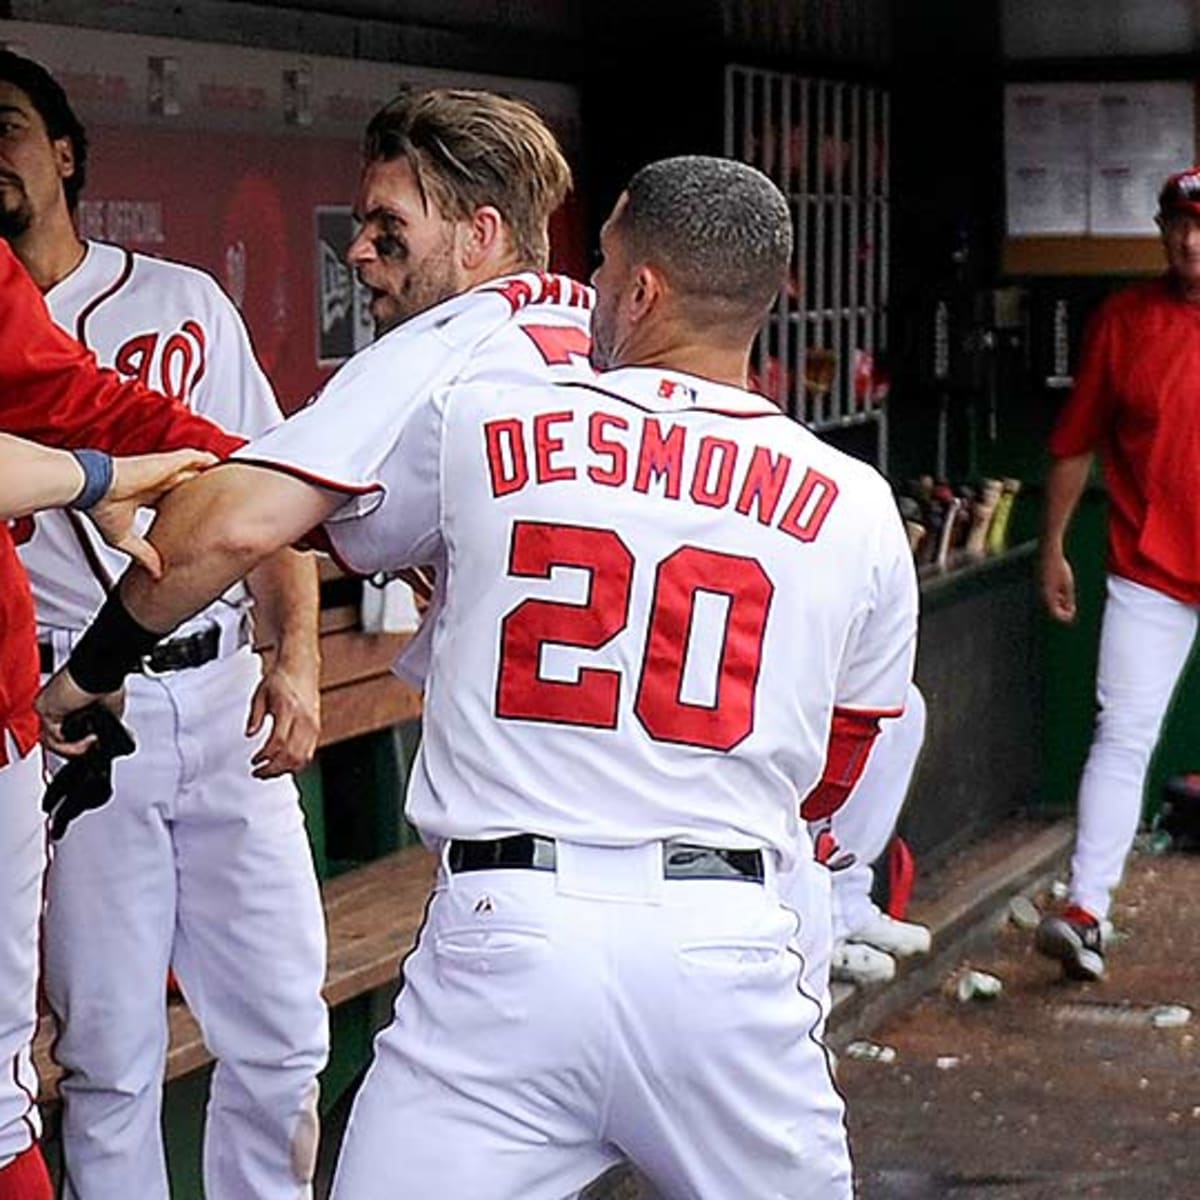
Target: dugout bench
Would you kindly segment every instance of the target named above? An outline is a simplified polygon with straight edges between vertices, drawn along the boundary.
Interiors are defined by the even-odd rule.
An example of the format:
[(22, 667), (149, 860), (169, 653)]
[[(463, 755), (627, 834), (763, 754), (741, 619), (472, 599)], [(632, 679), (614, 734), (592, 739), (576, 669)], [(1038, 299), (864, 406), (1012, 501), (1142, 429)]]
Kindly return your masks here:
[[(360, 618), (362, 581), (344, 576), (328, 559), (321, 559), (322, 736), (316, 761), (297, 779), (326, 913), (329, 949), (324, 995), (331, 1011), (331, 1059), (322, 1077), (322, 1111), (328, 1111), (352, 1085), (368, 1061), (374, 1032), (388, 1019), (400, 962), (415, 941), (433, 878), (434, 862), (403, 819), (404, 784), (419, 735), (420, 696), (390, 673), (390, 666), (408, 635), (364, 633)], [(175, 1200), (200, 1197), (200, 1139), (211, 1056), (185, 1003), (173, 1001), (168, 1008), (169, 1038), (163, 1118)], [(34, 1048), (47, 1124), (47, 1152), (52, 1164), (57, 1157), (55, 1112), (61, 1070), (51, 1057), (54, 1019), (44, 1014)]]

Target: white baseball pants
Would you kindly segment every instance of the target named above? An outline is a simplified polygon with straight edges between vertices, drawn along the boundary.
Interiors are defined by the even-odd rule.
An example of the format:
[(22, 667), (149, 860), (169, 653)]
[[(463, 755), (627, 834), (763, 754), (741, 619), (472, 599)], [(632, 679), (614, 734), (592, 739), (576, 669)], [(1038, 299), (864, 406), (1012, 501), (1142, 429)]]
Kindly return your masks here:
[(36, 1102), (39, 1084), (30, 1058), (37, 1021), (38, 931), (45, 860), (45, 828), (40, 806), (42, 783), (40, 749), (21, 759), (14, 741), (5, 733), (9, 763), (0, 769), (0, 1169), (35, 1142), (42, 1132)]
[(856, 856), (853, 866), (832, 873), (832, 912), (834, 941), (839, 941), (871, 923), (877, 912), (871, 895), (874, 879), (873, 865), (884, 852), (894, 832), (908, 792), (925, 735), (927, 711), (924, 699), (916, 685), (909, 685), (904, 712), (899, 717), (884, 719), (863, 774), (845, 804), (832, 816), (832, 832), (840, 848)]
[(631, 1159), (665, 1200), (848, 1200), (853, 1191), (841, 1100), (834, 1088), (824, 1050), (812, 1036), (820, 1008), (799, 989), (800, 962), (789, 946), (796, 918), (778, 899), (774, 881), (663, 879), (661, 844), (611, 848), (559, 844), (558, 871), (496, 870), (441, 875), (417, 948), (407, 962), (393, 1022), (376, 1040), (374, 1061), (353, 1107), (334, 1185), (335, 1200), (394, 1200), (398, 1197), (443, 1197), (455, 1200), (564, 1200), (623, 1157)]
[(1119, 883), (1139, 822), (1148, 767), (1167, 709), (1194, 643), (1198, 609), (1121, 577), (1109, 576), (1102, 623), (1097, 678), (1098, 715), (1093, 740), (1080, 782), (1078, 828), (1071, 866), (1070, 899), (1102, 920), (1107, 916), (1113, 891)]
[(780, 875), (778, 884), (781, 900), (795, 914), (796, 924), (793, 946), (801, 961), (801, 990), (819, 1001), (822, 1010), (815, 1034), (823, 1040), (826, 1021), (831, 1010), (830, 975), (833, 944), (833, 933), (831, 909), (833, 872), (814, 858), (811, 849), (806, 846), (790, 869)]
[(215, 1059), (206, 1120), (203, 1174), (207, 1200), (299, 1200), (310, 1195), (317, 1134), (317, 1076), (327, 1058), (327, 1013), (320, 994), (326, 966), (323, 911), (295, 787), (290, 779), (254, 780), (248, 763), (258, 743), (243, 736), (250, 697), (259, 677), (258, 658), (245, 649), (222, 660), (159, 678), (131, 677), (125, 716), (139, 745), (136, 754), (115, 764), (113, 801), (78, 818), (52, 853), (44, 943), (47, 993), (62, 1028), (55, 1052), (63, 1066), (65, 1197), (80, 1200), (167, 1200), (169, 1193), (160, 1128), (162, 1081), (168, 1038), (164, 981), (171, 965)]

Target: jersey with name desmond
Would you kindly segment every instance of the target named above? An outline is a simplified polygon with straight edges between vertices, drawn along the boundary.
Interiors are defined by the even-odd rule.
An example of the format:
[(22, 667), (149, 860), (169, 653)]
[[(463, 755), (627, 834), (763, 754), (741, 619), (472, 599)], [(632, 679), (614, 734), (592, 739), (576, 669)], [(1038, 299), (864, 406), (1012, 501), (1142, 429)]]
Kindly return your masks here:
[[(912, 669), (917, 599), (912, 561), (889, 488), (874, 470), (823, 443), (758, 396), (674, 372), (629, 367), (588, 382), (508, 387), (478, 381), (442, 390), (396, 414), (391, 446), (379, 446), (371, 469), (338, 480), (348, 489), (382, 486), (394, 502), (367, 512), (353, 500), (329, 524), (348, 560), (370, 569), (439, 559), (444, 565), (443, 603), (433, 623), (423, 742), (410, 786), (408, 815), (427, 838), (492, 838), (523, 832), (605, 845), (677, 838), (718, 845), (774, 848), (787, 863), (803, 841), (798, 804), (821, 777), (834, 710), (899, 713)], [(283, 429), (260, 443), (280, 454)]]

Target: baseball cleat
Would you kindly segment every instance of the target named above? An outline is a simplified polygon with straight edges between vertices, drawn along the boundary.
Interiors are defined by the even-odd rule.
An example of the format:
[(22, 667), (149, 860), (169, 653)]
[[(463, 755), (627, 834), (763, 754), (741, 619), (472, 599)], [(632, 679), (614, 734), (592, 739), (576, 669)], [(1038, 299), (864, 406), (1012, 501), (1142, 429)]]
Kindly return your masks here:
[(1035, 936), (1035, 948), (1044, 955), (1059, 960), (1067, 977), (1075, 980), (1094, 981), (1103, 978), (1105, 971), (1102, 924), (1098, 919), (1086, 910), (1076, 905), (1071, 905), (1058, 915), (1047, 915), (1039, 923)]
[(887, 982), (894, 978), (897, 966), (891, 955), (870, 945), (847, 941), (836, 943), (832, 951), (830, 973), (832, 979), (859, 985), (867, 985)]
[(928, 953), (931, 947), (931, 934), (927, 926), (895, 919), (880, 911), (876, 911), (868, 923), (847, 934), (847, 940), (854, 943), (863, 943), (892, 955), (904, 957)]

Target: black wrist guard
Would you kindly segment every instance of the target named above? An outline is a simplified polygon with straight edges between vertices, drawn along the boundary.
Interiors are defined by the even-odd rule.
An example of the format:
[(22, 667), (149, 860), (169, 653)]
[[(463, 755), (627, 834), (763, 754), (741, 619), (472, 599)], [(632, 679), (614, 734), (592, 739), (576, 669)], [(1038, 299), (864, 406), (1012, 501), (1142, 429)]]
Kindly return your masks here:
[(133, 618), (123, 604), (118, 589), (114, 589), (88, 628), (73, 648), (67, 667), (72, 678), (81, 689), (94, 694), (107, 694), (118, 690), (127, 675), (139, 668), (142, 660), (163, 636), (146, 629)]

